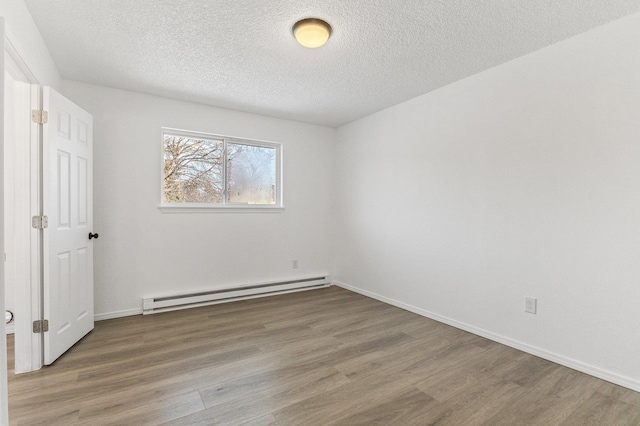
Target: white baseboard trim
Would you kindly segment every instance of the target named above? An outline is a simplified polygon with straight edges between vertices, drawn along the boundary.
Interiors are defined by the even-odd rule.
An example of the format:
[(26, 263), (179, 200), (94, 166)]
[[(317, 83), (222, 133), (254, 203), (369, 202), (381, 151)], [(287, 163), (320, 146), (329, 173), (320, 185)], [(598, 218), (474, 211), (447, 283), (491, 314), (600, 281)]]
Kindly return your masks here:
[(556, 363), (618, 385), (640, 392), (640, 381), (563, 356), (483, 329), (398, 301), (339, 281), (333, 281), (332, 284), (417, 314), (474, 334), (522, 351)]
[[(108, 313), (97, 314), (93, 317), (95, 321), (99, 321), (118, 318), (137, 315), (142, 315), (142, 308), (138, 309), (126, 310)], [(14, 334), (15, 330), (15, 323), (10, 323), (5, 326), (6, 334)]]
[(99, 321), (118, 318), (137, 315), (142, 315), (142, 308), (138, 308), (136, 309), (124, 310), (115, 312), (96, 314), (94, 316), (94, 321)]

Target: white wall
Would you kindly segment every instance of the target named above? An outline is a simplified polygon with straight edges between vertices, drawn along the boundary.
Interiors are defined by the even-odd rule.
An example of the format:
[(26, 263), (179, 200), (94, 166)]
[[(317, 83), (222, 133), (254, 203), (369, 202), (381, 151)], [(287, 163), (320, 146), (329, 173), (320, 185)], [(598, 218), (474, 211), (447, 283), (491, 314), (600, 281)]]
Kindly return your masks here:
[(0, 16), (5, 17), (6, 35), (11, 44), (20, 54), (22, 59), (29, 68), (33, 75), (41, 85), (47, 85), (52, 87), (58, 89), (60, 85), (60, 76), (56, 66), (36, 25), (30, 13), (23, 0), (2, 0), (0, 3)]
[[(336, 147), (335, 253), (333, 274), (339, 282), (370, 294), (640, 390), (640, 94), (640, 14), (635, 14), (339, 128)], [(524, 296), (538, 297), (538, 315), (524, 314)]]
[[(94, 231), (101, 235), (95, 244), (95, 310), (98, 318), (122, 311), (135, 312), (140, 310), (142, 297), (146, 297), (319, 274), (329, 273), (330, 187), (335, 129), (278, 119), (68, 81), (63, 81), (63, 94), (94, 115)], [(283, 143), (284, 193), (285, 210), (280, 213), (242, 213), (164, 214), (159, 211), (162, 143), (160, 130), (162, 126)], [(292, 259), (299, 259), (299, 269), (292, 270)]]

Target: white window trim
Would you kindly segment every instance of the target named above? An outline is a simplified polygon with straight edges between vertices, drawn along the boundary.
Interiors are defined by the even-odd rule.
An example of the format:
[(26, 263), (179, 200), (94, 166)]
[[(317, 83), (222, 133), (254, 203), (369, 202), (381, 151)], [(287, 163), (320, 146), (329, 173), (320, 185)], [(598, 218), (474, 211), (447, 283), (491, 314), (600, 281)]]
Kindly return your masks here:
[[(282, 174), (283, 148), (281, 143), (236, 137), (202, 132), (198, 132), (180, 129), (163, 127), (161, 131), (160, 189), (160, 203), (158, 207), (162, 213), (276, 213), (284, 211), (283, 194), (283, 178)], [(224, 204), (190, 203), (164, 203), (164, 144), (165, 134), (199, 138), (204, 138), (224, 141), (226, 147), (226, 143), (236, 143), (276, 149), (276, 205), (264, 205), (260, 204), (252, 205)], [(226, 177), (226, 167), (223, 167), (223, 182), (225, 194), (227, 190)], [(224, 153), (226, 157), (226, 148)], [(226, 202), (226, 195), (224, 201)]]

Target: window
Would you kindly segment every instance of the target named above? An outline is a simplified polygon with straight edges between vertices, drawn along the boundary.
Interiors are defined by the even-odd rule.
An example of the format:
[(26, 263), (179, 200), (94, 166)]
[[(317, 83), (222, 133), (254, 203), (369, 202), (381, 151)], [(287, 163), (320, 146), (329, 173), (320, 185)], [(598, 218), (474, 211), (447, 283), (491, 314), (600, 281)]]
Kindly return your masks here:
[(281, 148), (280, 144), (169, 129), (163, 129), (163, 173), (161, 209), (175, 210), (183, 208), (188, 210), (209, 209), (276, 209), (282, 207), (281, 178)]

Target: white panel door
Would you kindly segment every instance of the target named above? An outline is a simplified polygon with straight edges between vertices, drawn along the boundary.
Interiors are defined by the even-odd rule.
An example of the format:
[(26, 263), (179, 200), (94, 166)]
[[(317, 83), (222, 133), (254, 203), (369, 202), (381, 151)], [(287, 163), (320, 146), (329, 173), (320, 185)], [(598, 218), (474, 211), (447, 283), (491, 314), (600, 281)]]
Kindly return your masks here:
[(43, 125), (43, 210), (48, 219), (48, 226), (44, 231), (44, 319), (48, 320), (48, 331), (44, 333), (44, 364), (49, 365), (94, 328), (93, 274), (93, 239), (88, 238), (93, 231), (92, 190), (93, 119), (91, 115), (49, 87), (43, 87), (43, 110), (49, 112), (48, 123)]

